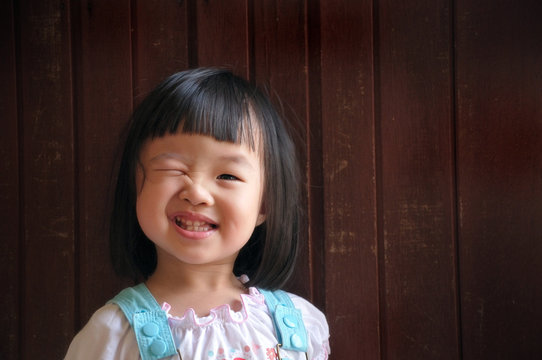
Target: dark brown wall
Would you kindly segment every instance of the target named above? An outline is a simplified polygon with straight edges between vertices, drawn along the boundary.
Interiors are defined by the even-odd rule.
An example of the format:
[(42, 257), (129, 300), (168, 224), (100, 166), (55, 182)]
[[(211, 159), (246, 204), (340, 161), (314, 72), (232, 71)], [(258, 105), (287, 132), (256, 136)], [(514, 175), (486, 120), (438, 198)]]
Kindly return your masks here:
[(4, 277), (1, 301), (0, 359), (61, 358), (73, 336), (96, 309), (126, 284), (113, 276), (108, 260), (106, 233), (111, 177), (118, 139), (132, 109), (157, 82), (170, 73), (195, 66), (224, 65), (258, 83), (268, 84), (282, 101), (283, 109), (299, 133), (299, 147), (306, 165), (306, 197), (309, 218), (308, 239), (290, 289), (310, 299), (326, 313), (331, 329), (332, 359), (526, 359), (542, 357), (539, 324), (542, 314), (542, 69), (542, 2), (536, 0), (448, 1), (334, 0), (161, 0), (57, 0), (23, 1), (9, 0), (0, 2), (0, 107), (2, 130), (0, 134), (0, 272)]

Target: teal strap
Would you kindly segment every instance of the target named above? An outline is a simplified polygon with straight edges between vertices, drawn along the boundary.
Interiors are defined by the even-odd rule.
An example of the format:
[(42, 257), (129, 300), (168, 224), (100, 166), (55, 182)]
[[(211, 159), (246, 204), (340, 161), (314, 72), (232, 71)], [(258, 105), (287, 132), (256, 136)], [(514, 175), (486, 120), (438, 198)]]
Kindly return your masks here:
[[(157, 360), (178, 354), (176, 348), (168, 321), (166, 312), (162, 310), (144, 283), (125, 289), (110, 301), (120, 307), (134, 330), (137, 342), (142, 360)], [(286, 292), (280, 290), (270, 291), (259, 289), (260, 293), (264, 295), (266, 303), (273, 318), (275, 328), (280, 345), (283, 349), (303, 352), (307, 352), (308, 347), (306, 330), (302, 318), (301, 311), (295, 307), (292, 301)]]
[(127, 318), (135, 333), (140, 353), (142, 360), (157, 360), (177, 354), (177, 352), (171, 331), (168, 322), (167, 315), (158, 304), (144, 283), (134, 287), (125, 289), (109, 302), (119, 306)]
[(258, 289), (265, 298), (268, 307), (273, 318), (277, 336), (282, 348), (286, 350), (291, 350), (303, 352), (307, 352), (308, 345), (307, 338), (307, 333), (302, 318), (302, 314), (300, 310), (295, 307), (292, 301), (287, 293), (281, 290), (271, 291)]

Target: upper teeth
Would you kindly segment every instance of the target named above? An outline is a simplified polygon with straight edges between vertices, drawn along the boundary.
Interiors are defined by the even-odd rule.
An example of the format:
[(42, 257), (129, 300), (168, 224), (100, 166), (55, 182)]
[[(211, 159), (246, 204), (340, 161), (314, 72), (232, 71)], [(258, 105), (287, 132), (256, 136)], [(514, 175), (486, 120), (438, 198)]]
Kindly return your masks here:
[(175, 219), (176, 224), (182, 228), (189, 231), (208, 231), (213, 226), (203, 221), (199, 221), (195, 220), (194, 221), (185, 219), (182, 218), (177, 216)]

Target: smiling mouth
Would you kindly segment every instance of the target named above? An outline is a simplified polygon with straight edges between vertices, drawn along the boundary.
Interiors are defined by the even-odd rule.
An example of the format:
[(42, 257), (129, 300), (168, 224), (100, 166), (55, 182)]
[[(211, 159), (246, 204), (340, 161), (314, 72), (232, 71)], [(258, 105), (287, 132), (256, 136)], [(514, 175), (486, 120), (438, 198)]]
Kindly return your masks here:
[(202, 221), (185, 219), (178, 216), (177, 215), (174, 219), (176, 225), (183, 229), (188, 231), (199, 232), (204, 232), (212, 230), (217, 228), (217, 225), (209, 223)]

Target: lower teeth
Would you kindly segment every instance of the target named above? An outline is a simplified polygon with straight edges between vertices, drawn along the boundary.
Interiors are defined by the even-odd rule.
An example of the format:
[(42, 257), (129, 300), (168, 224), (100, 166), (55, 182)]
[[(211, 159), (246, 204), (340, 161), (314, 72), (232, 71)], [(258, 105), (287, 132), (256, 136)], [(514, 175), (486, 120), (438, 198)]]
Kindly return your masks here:
[(207, 231), (210, 229), (207, 227), (200, 227), (188, 226), (183, 228), (189, 231), (193, 231), (197, 232), (202, 231)]

